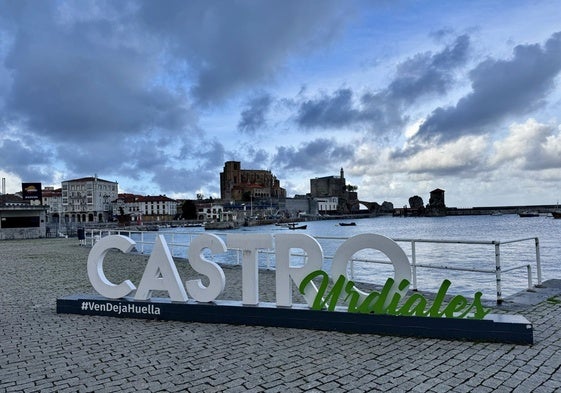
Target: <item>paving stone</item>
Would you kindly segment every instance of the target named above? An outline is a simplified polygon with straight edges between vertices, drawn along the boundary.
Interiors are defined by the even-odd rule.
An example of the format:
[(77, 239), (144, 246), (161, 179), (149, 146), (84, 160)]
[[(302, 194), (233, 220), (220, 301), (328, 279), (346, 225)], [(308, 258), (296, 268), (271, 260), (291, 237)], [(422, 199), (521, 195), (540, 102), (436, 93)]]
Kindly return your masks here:
[[(382, 391), (386, 393), (407, 391), (426, 392), (561, 392), (561, 304), (547, 301), (518, 307), (514, 313), (523, 315), (535, 325), (535, 342), (533, 346), (424, 339), (277, 328), (155, 321), (56, 314), (56, 298), (77, 293), (94, 293), (87, 279), (86, 260), (90, 248), (77, 246), (74, 239), (0, 241), (0, 391), (13, 392), (149, 392), (153, 391), (256, 392), (359, 392)], [(107, 276), (116, 281), (128, 278), (138, 284), (148, 257), (110, 252), (104, 264)], [(226, 267), (227, 287), (223, 298), (241, 299), (241, 268)], [(274, 287), (274, 273), (261, 271), (259, 275), (261, 291)], [(194, 273), (186, 263), (177, 263), (182, 277), (194, 277)], [(273, 299), (274, 294), (264, 293), (262, 298)], [(497, 312), (512, 312), (501, 307)]]

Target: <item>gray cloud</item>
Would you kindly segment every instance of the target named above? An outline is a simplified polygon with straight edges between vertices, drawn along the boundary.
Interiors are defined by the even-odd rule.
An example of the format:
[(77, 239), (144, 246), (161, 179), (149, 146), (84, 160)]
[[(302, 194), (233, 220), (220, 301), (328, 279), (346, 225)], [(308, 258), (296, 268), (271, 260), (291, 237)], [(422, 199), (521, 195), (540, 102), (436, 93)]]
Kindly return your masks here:
[(434, 54), (430, 52), (420, 53), (398, 65), (397, 70), (396, 77), (389, 85), (387, 89), (384, 93), (387, 97), (390, 103), (410, 103), (422, 96), (435, 93), (440, 94), (445, 94), (452, 85), (454, 80), (453, 71), (467, 62), (470, 44), (469, 36), (465, 35), (461, 35), (450, 45), (446, 47), (441, 51)]
[(270, 108), (272, 101), (272, 97), (266, 93), (252, 99), (248, 103), (246, 109), (243, 110), (241, 114), (241, 118), (238, 124), (238, 130), (248, 134), (253, 134), (261, 128), (263, 128), (266, 124), (266, 115)]
[(188, 192), (193, 194), (203, 187), (215, 193), (219, 193), (219, 174), (224, 164), (225, 152), (224, 146), (219, 142), (215, 140), (213, 141), (204, 141), (197, 145), (189, 145), (189, 148), (183, 149), (183, 154), (180, 159), (193, 160), (197, 164), (195, 168), (191, 169), (184, 169), (174, 166), (172, 160), (166, 161), (156, 162), (149, 172), (153, 174), (152, 181), (164, 192), (172, 193), (173, 192)]
[(311, 0), (307, 1), (289, 0), (280, 2), (269, 0), (254, 2), (167, 1), (165, 7), (154, 1), (142, 1), (139, 13), (146, 28), (161, 37), (176, 58), (189, 60), (188, 71), (196, 75), (191, 91), (200, 103), (210, 103), (222, 100), (226, 96), (245, 87), (250, 83), (268, 81), (293, 52), (313, 49), (330, 41), (337, 35), (341, 21), (348, 17), (348, 6), (332, 0), (326, 1)]
[(460, 99), (455, 106), (436, 108), (420, 127), (415, 139), (419, 140), (434, 139), (441, 141), (451, 140), (466, 134), (477, 134), (489, 131), (488, 127), (492, 126), (505, 117), (529, 113), (541, 105), (546, 96), (554, 86), (555, 79), (561, 70), (561, 33), (554, 33), (544, 46), (536, 45), (519, 45), (514, 48), (513, 58), (506, 60), (486, 59), (470, 72), (469, 76), (472, 83), (472, 92)]
[(448, 92), (454, 81), (454, 71), (467, 62), (470, 45), (470, 41), (468, 35), (460, 35), (452, 43), (439, 52), (435, 53), (430, 52), (420, 53), (406, 60), (398, 65), (395, 76), (385, 89), (377, 92), (368, 92), (359, 97), (354, 97), (354, 92), (350, 89), (341, 89), (336, 91), (331, 95), (324, 95), (319, 98), (307, 100), (301, 103), (296, 118), (298, 125), (305, 128), (336, 128), (360, 125), (376, 132), (387, 132), (398, 129), (408, 120), (405, 114), (406, 106), (425, 96), (433, 94), (442, 95)]
[(321, 138), (301, 145), (297, 148), (293, 147), (278, 147), (273, 160), (276, 166), (285, 169), (295, 170), (299, 169), (306, 170), (314, 170), (318, 168), (328, 169), (327, 166), (332, 165), (337, 168), (340, 167), (340, 163), (345, 162), (353, 158), (355, 147), (351, 145), (343, 145), (333, 140)]
[(131, 134), (148, 128), (171, 129), (177, 130), (190, 120), (190, 114), (183, 95), (162, 87), (152, 86), (150, 67), (143, 53), (129, 47), (107, 45), (87, 36), (103, 34), (103, 24), (77, 24), (67, 30), (63, 30), (54, 25), (37, 27), (17, 37), (16, 42), (6, 59), (7, 68), (12, 72), (13, 79), (5, 110), (13, 118), (16, 114), (18, 120), (36, 133), (45, 134), (66, 140), (82, 140), (85, 134), (99, 136), (112, 133)]
[(40, 181), (44, 179), (52, 180), (52, 173), (49, 173), (48, 168), (52, 162), (52, 153), (47, 150), (37, 141), (30, 140), (25, 143), (17, 139), (7, 138), (0, 141), (0, 168), (8, 172), (16, 173), (25, 181)]
[(361, 120), (362, 115), (360, 111), (354, 108), (353, 101), (353, 92), (349, 89), (340, 89), (331, 96), (326, 96), (313, 100), (308, 100), (302, 103), (298, 111), (297, 120), (299, 125), (306, 128), (319, 127), (331, 127), (329, 128), (343, 127)]
[[(200, 148), (207, 142), (198, 123), (199, 112), (238, 93), (245, 93), (255, 83), (268, 83), (293, 55), (314, 51), (332, 41), (350, 15), (347, 5), (342, 6), (334, 0), (241, 2), (169, 1), (164, 5), (150, 1), (136, 0), (124, 2), (38, 2), (22, 1), (0, 2), (0, 131), (13, 130), (29, 140), (39, 138), (51, 148), (51, 160), (69, 171), (68, 176), (98, 173), (122, 175), (135, 178), (140, 170), (146, 175), (187, 163), (205, 168), (196, 183), (189, 181), (189, 189), (194, 189), (210, 180), (209, 172), (223, 164), (224, 150), (221, 144), (210, 143), (211, 149)], [(249, 134), (264, 125), (271, 100), (264, 95), (253, 100), (242, 114), (240, 129)], [(182, 190), (182, 186), (158, 177), (158, 181), (167, 190)], [(25, 174), (24, 166), (16, 166), (13, 172)], [(179, 151), (176, 158), (168, 151)]]
[[(257, 148), (253, 146), (249, 146), (242, 156), (243, 157), (243, 167), (249, 169), (269, 169), (270, 156), (265, 150)], [(233, 160), (239, 160), (241, 154), (237, 153), (233, 155)]]

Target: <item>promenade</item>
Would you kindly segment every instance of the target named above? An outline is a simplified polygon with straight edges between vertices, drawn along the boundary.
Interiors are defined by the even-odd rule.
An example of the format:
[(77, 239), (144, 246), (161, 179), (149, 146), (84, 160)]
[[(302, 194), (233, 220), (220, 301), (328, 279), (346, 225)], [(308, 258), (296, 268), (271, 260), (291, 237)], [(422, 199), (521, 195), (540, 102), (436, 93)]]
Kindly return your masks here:
[[(558, 279), (547, 282), (548, 287), (533, 294), (525, 293), (506, 302), (499, 311), (523, 315), (534, 324), (534, 346), (506, 344), (451, 341), (290, 329), (128, 319), (56, 313), (56, 298), (78, 293), (95, 293), (87, 278), (86, 263), (90, 247), (80, 247), (77, 239), (38, 239), (0, 242), (0, 392), (387, 392), (561, 392), (561, 286)], [(148, 256), (110, 252), (104, 262), (107, 277), (115, 282), (129, 278), (137, 285)], [(237, 267), (225, 268), (226, 288), (223, 299), (241, 299), (241, 269)], [(274, 275), (270, 272), (260, 272), (260, 296), (263, 301), (274, 301)], [(193, 277), (193, 271), (178, 259), (177, 266), (183, 279)]]

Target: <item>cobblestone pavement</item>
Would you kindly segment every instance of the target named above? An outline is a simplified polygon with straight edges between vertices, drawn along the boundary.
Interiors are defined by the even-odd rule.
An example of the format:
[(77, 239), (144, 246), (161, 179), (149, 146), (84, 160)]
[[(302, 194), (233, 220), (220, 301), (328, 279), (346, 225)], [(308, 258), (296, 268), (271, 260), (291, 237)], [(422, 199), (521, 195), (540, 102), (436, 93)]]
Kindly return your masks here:
[[(558, 290), (536, 305), (514, 304), (517, 313), (523, 315), (533, 323), (535, 344), (531, 346), (494, 343), (465, 342), (289, 329), (126, 319), (56, 313), (56, 298), (72, 294), (93, 292), (86, 275), (87, 247), (80, 247), (76, 239), (41, 239), (0, 242), (0, 391), (4, 392), (118, 392), (188, 391), (193, 392), (482, 392), (561, 392), (561, 297)], [(104, 265), (110, 279), (132, 277), (137, 284), (147, 257), (114, 252), (109, 254)], [(225, 297), (241, 299), (239, 268), (230, 268), (226, 270), (227, 286)], [(273, 282), (271, 273), (261, 273), (262, 288)], [(189, 272), (186, 263), (177, 261), (183, 279)]]

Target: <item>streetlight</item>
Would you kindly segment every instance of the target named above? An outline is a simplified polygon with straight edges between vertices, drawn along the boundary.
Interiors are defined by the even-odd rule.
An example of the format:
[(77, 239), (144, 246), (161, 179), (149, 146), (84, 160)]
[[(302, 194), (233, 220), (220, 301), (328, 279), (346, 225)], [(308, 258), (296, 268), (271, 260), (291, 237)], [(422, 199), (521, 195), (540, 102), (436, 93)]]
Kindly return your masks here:
[(107, 216), (107, 222), (108, 220), (109, 214), (109, 210), (107, 201), (110, 196), (110, 195), (106, 193), (106, 194), (103, 195), (104, 203), (104, 209), (105, 213)]

